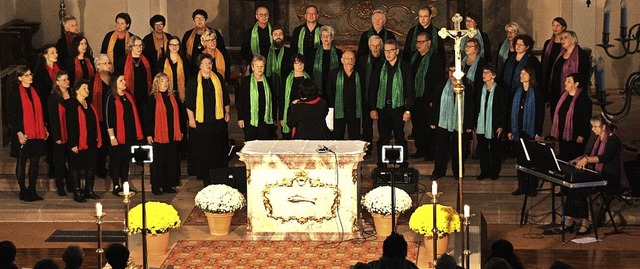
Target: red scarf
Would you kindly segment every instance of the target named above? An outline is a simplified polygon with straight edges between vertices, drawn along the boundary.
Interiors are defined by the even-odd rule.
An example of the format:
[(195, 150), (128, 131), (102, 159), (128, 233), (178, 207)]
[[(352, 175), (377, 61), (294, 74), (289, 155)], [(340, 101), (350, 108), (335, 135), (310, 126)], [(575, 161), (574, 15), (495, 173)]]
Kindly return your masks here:
[[(78, 105), (78, 113), (79, 133), (78, 150), (84, 150), (88, 148), (87, 139), (88, 134), (87, 130), (86, 121), (86, 116), (82, 105)], [(96, 135), (98, 143), (97, 146), (99, 149), (102, 145), (102, 141), (100, 125), (98, 119), (95, 107), (91, 104), (89, 104), (90, 107), (94, 112), (96, 119)]]
[[(607, 127), (604, 134), (604, 138), (601, 136), (598, 137), (595, 142), (591, 152), (591, 156), (595, 156), (604, 154), (605, 148), (608, 141), (608, 139), (611, 134), (611, 133)], [(602, 172), (603, 164), (604, 163), (598, 163), (596, 164), (595, 165), (595, 170), (600, 173)]]
[[(301, 101), (301, 103), (308, 104), (312, 104), (310, 105), (317, 104), (321, 99), (322, 101), (321, 97), (316, 97), (315, 99), (308, 101)], [(291, 131), (291, 137), (295, 139), (296, 127), (293, 127)]]
[[(155, 142), (162, 143), (169, 143), (168, 130), (169, 126), (166, 108), (164, 102), (161, 92), (156, 95), (155, 118), (155, 123), (154, 138)], [(172, 106), (173, 112), (173, 135), (174, 133), (173, 141), (181, 141), (182, 138), (180, 128), (179, 112), (176, 100), (173, 94), (168, 94)]]
[(45, 66), (50, 78), (51, 78), (52, 81), (55, 81), (55, 77), (56, 75), (60, 70), (57, 64), (58, 63), (53, 63), (53, 67), (49, 67), (45, 62)]
[[(565, 61), (562, 67), (560, 81), (561, 89), (561, 93), (565, 91), (565, 86), (564, 82), (567, 76), (572, 73), (578, 73), (579, 63), (579, 52), (580, 48), (579, 45), (576, 45), (570, 55)], [(551, 74), (555, 73), (554, 72), (555, 66), (555, 62), (563, 56), (567, 50), (563, 48), (559, 54), (556, 58), (554, 62), (554, 66), (552, 69)]]
[(559, 130), (559, 114), (560, 108), (566, 99), (569, 95), (569, 91), (564, 91), (559, 100), (556, 106), (552, 123), (551, 136), (552, 136), (558, 139), (562, 139), (566, 141), (573, 141), (573, 120), (575, 104), (579, 97), (581, 93), (582, 89), (578, 89), (575, 93), (571, 102), (565, 118), (564, 128), (563, 132), (562, 137), (560, 137)]
[(94, 77), (94, 82), (92, 88), (92, 94), (93, 94), (91, 102), (96, 108), (96, 114), (100, 122), (104, 121), (103, 120), (103, 85), (101, 77), (99, 75)]
[[(127, 88), (135, 91), (134, 84), (135, 75), (133, 58), (131, 53), (129, 53), (126, 58), (124, 70), (124, 75), (126, 83)], [(145, 56), (141, 54), (139, 59), (140, 59), (145, 67), (146, 71), (147, 88), (148, 90), (147, 95), (149, 94), (152, 88), (152, 81), (150, 64), (149, 63)]]
[(78, 35), (77, 34), (69, 32), (66, 32), (65, 34), (66, 40), (66, 44), (68, 49), (70, 49), (71, 45), (71, 43), (74, 37)]
[[(125, 128), (124, 117), (124, 109), (119, 95), (115, 95), (115, 100), (117, 127), (117, 140), (119, 144), (125, 144), (126, 142)], [(136, 130), (136, 138), (139, 140), (143, 139), (143, 135), (138, 113), (135, 101), (131, 95), (127, 90), (124, 90), (123, 93), (131, 102), (132, 109), (133, 111)]]
[(66, 144), (68, 140), (68, 136), (66, 120), (66, 110), (65, 106), (60, 103), (58, 103), (58, 113), (60, 125), (60, 139), (62, 143), (62, 144)]
[[(74, 57), (75, 68), (75, 79), (74, 83), (82, 79), (83, 79), (83, 70), (81, 65), (80, 60), (78, 57)], [(84, 59), (85, 64), (87, 65), (88, 75), (87, 77), (90, 79), (94, 77), (95, 71), (94, 67), (89, 58), (85, 56)]]
[(34, 87), (30, 87), (31, 97), (32, 99), (29, 98), (25, 89), (22, 84), (19, 84), (19, 89), (23, 115), (22, 119), (23, 123), (24, 134), (26, 134), (29, 139), (45, 139), (47, 135), (44, 121), (42, 108), (41, 101)]

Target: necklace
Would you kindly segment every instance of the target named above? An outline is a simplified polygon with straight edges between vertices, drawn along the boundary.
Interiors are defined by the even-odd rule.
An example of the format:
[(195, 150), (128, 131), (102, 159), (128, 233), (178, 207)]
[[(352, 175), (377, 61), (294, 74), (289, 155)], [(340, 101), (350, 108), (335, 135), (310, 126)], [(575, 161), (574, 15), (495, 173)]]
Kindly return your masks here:
[(141, 58), (137, 58), (137, 61), (136, 58), (133, 58), (134, 65), (136, 68), (139, 67), (141, 60)]

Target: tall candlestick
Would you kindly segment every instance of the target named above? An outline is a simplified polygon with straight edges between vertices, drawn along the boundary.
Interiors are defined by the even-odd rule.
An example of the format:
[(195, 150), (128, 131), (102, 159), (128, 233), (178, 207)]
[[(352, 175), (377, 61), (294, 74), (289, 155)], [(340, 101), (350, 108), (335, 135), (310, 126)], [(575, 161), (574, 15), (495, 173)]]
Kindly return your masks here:
[(610, 0), (606, 0), (605, 2), (604, 9), (603, 28), (603, 33), (608, 34), (610, 33), (610, 20), (611, 6), (611, 2)]
[(466, 218), (469, 218), (470, 216), (470, 206), (468, 205), (464, 205), (464, 212), (463, 216)]
[(432, 194), (435, 195), (437, 194), (438, 190), (438, 185), (436, 181), (434, 180), (432, 183)]
[(96, 203), (96, 216), (102, 216), (103, 212), (103, 207), (101, 203)]
[(130, 189), (129, 183), (128, 182), (124, 182), (123, 185), (123, 192), (125, 196), (128, 195), (129, 195)]
[(627, 20), (627, 5), (626, 0), (622, 0), (620, 6), (621, 4), (621, 14), (620, 21), (621, 33), (621, 37), (622, 39), (626, 38)]

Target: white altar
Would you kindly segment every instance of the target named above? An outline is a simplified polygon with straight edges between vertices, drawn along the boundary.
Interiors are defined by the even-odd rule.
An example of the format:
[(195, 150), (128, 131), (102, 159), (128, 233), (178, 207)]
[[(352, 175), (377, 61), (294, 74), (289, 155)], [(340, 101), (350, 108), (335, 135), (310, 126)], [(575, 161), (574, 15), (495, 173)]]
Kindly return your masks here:
[[(277, 141), (249, 141), (238, 154), (241, 161), (245, 162), (247, 169), (247, 226), (246, 239), (291, 240), (325, 240), (348, 239), (358, 234), (357, 218), (360, 177), (360, 163), (364, 158), (367, 142), (359, 141), (318, 141), (296, 140), (279, 140)], [(325, 147), (329, 150), (318, 150)]]

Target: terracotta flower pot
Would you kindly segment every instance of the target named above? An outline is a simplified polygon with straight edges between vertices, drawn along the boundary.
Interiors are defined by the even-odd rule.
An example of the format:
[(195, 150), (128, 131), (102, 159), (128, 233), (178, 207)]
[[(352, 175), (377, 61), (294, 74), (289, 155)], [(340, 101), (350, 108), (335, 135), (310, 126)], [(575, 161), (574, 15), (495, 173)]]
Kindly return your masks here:
[(148, 255), (158, 256), (165, 255), (168, 248), (170, 236), (170, 231), (160, 234), (146, 234), (148, 244), (147, 245)]
[(229, 234), (231, 222), (234, 212), (226, 213), (213, 213), (205, 212), (208, 221), (209, 229), (211, 235), (225, 235)]
[[(371, 212), (372, 217), (373, 217), (375, 229), (378, 236), (385, 237), (391, 235), (392, 231), (392, 226), (391, 215), (383, 215)], [(396, 225), (397, 221), (400, 214), (398, 212), (395, 216)]]
[[(437, 253), (438, 257), (447, 252), (450, 237), (449, 234), (445, 234), (442, 238), (438, 238), (437, 241)], [(424, 237), (424, 242), (426, 250), (427, 260), (429, 261), (430, 267), (431, 268), (433, 267), (432, 262), (434, 260), (433, 255), (433, 237)]]

